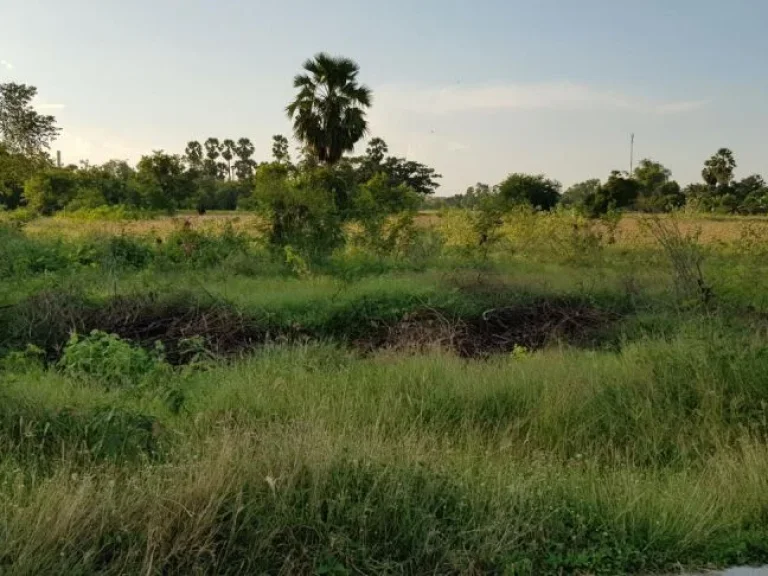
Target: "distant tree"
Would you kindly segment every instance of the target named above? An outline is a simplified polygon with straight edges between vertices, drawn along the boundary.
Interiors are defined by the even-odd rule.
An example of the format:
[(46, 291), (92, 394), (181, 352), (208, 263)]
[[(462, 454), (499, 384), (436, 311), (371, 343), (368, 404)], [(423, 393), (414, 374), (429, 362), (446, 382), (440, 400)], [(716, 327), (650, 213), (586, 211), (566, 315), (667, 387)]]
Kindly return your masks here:
[(641, 211), (654, 212), (665, 212), (683, 205), (685, 201), (685, 197), (682, 192), (678, 183), (671, 179), (671, 171), (659, 163), (649, 159), (643, 159), (635, 170), (633, 176), (638, 185), (638, 196), (635, 202), (635, 208)]
[(768, 187), (762, 176), (756, 174), (747, 177), (738, 182), (734, 182), (731, 186), (734, 195), (738, 201), (737, 211), (744, 214), (764, 214), (768, 212)]
[(172, 211), (185, 205), (195, 192), (195, 187), (188, 174), (185, 172), (181, 157), (167, 154), (162, 151), (156, 151), (150, 155), (142, 157), (137, 165), (136, 177), (144, 204), (150, 208)]
[(561, 197), (560, 203), (565, 207), (572, 208), (580, 208), (584, 207), (588, 199), (595, 197), (600, 192), (601, 183), (599, 179), (590, 179), (573, 185), (566, 190)]
[(252, 174), (255, 167), (255, 163), (252, 158), (255, 151), (255, 148), (250, 139), (244, 137), (239, 139), (235, 148), (235, 153), (237, 157), (237, 161), (235, 163), (235, 174), (239, 180), (245, 180), (251, 177)]
[(732, 151), (726, 148), (721, 148), (718, 152), (705, 162), (705, 166), (702, 172), (702, 176), (706, 184), (710, 186), (728, 186), (733, 179), (735, 169), (737, 165)]
[(56, 168), (48, 168), (31, 177), (26, 183), (24, 189), (24, 196), (29, 207), (43, 215), (49, 215), (64, 208), (76, 196), (78, 187), (78, 175), (75, 170)]
[(219, 165), (218, 161), (221, 151), (220, 149), (221, 145), (219, 139), (214, 137), (210, 137), (205, 141), (204, 145), (206, 153), (206, 157), (204, 160), (204, 172), (208, 175), (214, 177), (219, 177)]
[(37, 171), (45, 167), (45, 163), (39, 158), (29, 157), (19, 153), (11, 152), (5, 144), (0, 141), (0, 207), (11, 209), (19, 207), (22, 202), (25, 182)]
[(391, 156), (387, 157), (388, 147), (385, 141), (380, 138), (373, 138), (368, 144), (365, 155), (350, 159), (356, 173), (356, 181), (362, 185), (381, 173), (387, 176), (389, 186), (393, 188), (403, 185), (422, 195), (429, 195), (435, 192), (439, 185), (438, 180), (443, 177), (433, 169), (416, 161)]
[(226, 163), (228, 180), (232, 181), (232, 161), (234, 157), (235, 153), (236, 143), (231, 139), (225, 139), (221, 144), (221, 155)]
[(375, 137), (370, 140), (366, 150), (366, 159), (372, 164), (377, 165), (381, 165), (385, 157), (389, 150), (385, 141), (381, 138)]
[[(111, 160), (99, 166), (85, 166), (77, 171), (80, 184), (76, 199), (81, 207), (94, 207), (102, 204), (113, 205), (121, 204), (140, 208), (142, 202), (137, 183), (135, 170), (126, 162), (121, 160)], [(69, 204), (66, 208), (73, 208)]]
[(640, 189), (640, 185), (637, 180), (631, 177), (625, 172), (614, 170), (606, 181), (594, 195), (588, 196), (585, 202), (585, 208), (591, 216), (596, 217), (613, 210), (632, 207), (635, 203), (638, 197)]
[(202, 170), (203, 164), (203, 154), (204, 154), (202, 145), (197, 141), (189, 141), (185, 150), (185, 157), (191, 169)]
[(642, 159), (634, 171), (634, 177), (641, 186), (641, 193), (647, 195), (653, 195), (653, 192), (671, 180), (671, 171), (659, 163), (649, 159)]
[(287, 108), (288, 117), (293, 120), (295, 136), (307, 145), (319, 161), (331, 165), (337, 163), (345, 152), (350, 152), (367, 131), (365, 111), (372, 104), (371, 90), (357, 82), (359, 66), (350, 59), (319, 53), (312, 59), (306, 61), (303, 66), (306, 73), (297, 75), (294, 80), (294, 86), (299, 92)]
[(272, 156), (275, 162), (286, 164), (290, 164), (290, 157), (288, 140), (284, 135), (277, 134), (272, 137), (273, 142), (272, 147)]
[(510, 175), (497, 187), (501, 199), (509, 205), (520, 204), (528, 204), (538, 209), (549, 210), (556, 206), (560, 198), (561, 184), (542, 175), (533, 175), (516, 173)]
[(36, 156), (42, 154), (49, 149), (52, 141), (56, 139), (61, 130), (55, 126), (56, 120), (52, 115), (42, 115), (35, 111), (32, 105), (32, 101), (37, 94), (37, 88), (23, 84), (6, 83), (0, 85), (0, 137), (9, 151), (13, 153), (19, 153), (29, 156)]
[(381, 170), (388, 176), (390, 186), (396, 187), (404, 184), (419, 194), (428, 195), (433, 194), (439, 186), (438, 179), (443, 178), (434, 169), (418, 162), (409, 160), (402, 158), (388, 157), (381, 166)]

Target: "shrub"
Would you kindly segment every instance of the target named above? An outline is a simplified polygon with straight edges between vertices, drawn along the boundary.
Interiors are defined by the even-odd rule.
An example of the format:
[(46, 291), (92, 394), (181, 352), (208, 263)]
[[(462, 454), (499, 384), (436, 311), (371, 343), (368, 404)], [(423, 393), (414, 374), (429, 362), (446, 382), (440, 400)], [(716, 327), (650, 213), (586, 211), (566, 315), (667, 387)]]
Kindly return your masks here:
[(536, 209), (549, 210), (556, 206), (560, 199), (561, 183), (548, 179), (541, 175), (533, 175), (516, 173), (510, 175), (497, 187), (499, 195), (507, 205), (528, 204)]
[(72, 219), (90, 221), (118, 221), (139, 220), (154, 216), (152, 212), (133, 209), (124, 205), (100, 205), (93, 207), (79, 206), (73, 209), (74, 206), (71, 202), (66, 211), (66, 216)]
[(326, 257), (343, 243), (342, 220), (336, 203), (342, 198), (346, 203), (346, 193), (339, 190), (340, 182), (328, 175), (328, 169), (318, 169), (298, 180), (289, 178), (287, 168), (281, 165), (270, 164), (259, 167), (255, 176), (254, 205), (269, 223), (268, 242), (277, 254), (284, 255), (286, 246), (290, 246), (309, 261), (316, 261)]
[(84, 337), (76, 333), (72, 334), (64, 349), (59, 365), (63, 372), (71, 377), (98, 381), (106, 387), (123, 387), (138, 384), (150, 377), (163, 372), (168, 367), (163, 358), (162, 347), (158, 346), (153, 353), (132, 345), (119, 337), (94, 329), (89, 335)]
[(237, 253), (248, 253), (251, 242), (250, 238), (244, 233), (238, 232), (229, 224), (219, 233), (207, 231), (194, 230), (189, 220), (183, 223), (181, 227), (171, 234), (161, 248), (161, 253), (173, 263), (186, 263), (196, 267), (206, 267), (216, 265)]
[(15, 227), (7, 225), (0, 225), (0, 276), (7, 278), (39, 273), (61, 271), (73, 263), (68, 257), (62, 243), (57, 241), (31, 240)]
[(137, 239), (132, 237), (122, 235), (109, 238), (108, 243), (107, 242), (109, 263), (114, 265), (115, 267), (141, 269), (147, 267), (153, 260), (154, 254), (151, 248)]
[(71, 170), (55, 168), (51, 168), (34, 176), (25, 183), (24, 195), (30, 208), (45, 216), (64, 208), (76, 196), (78, 183), (77, 173)]

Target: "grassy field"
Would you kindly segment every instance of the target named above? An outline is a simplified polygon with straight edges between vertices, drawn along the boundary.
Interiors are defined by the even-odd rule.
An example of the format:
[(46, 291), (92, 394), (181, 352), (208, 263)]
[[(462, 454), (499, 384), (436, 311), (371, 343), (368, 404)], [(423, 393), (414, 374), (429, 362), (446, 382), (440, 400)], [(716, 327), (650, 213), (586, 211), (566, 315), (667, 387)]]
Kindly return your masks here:
[(268, 251), (252, 215), (218, 214), (124, 222), (42, 219), (20, 226), (0, 225), (0, 574), (645, 574), (768, 561), (768, 248), (766, 220), (667, 218), (655, 224), (630, 215), (612, 227), (563, 216), (522, 215), (507, 222), (492, 252), (479, 254), (462, 244), (461, 227), (446, 227), (440, 214), (423, 215), (409, 244), (391, 255), (374, 254), (352, 242), (324, 262), (298, 264)]
[[(70, 218), (65, 215), (35, 219), (26, 226), (26, 231), (30, 236), (74, 239), (97, 235), (147, 235), (164, 239), (188, 220), (195, 229), (220, 231), (228, 225), (237, 230), (256, 235), (261, 226), (257, 215), (239, 212), (219, 212), (200, 216), (195, 213), (184, 213), (173, 216), (160, 216), (150, 219), (108, 221)], [(748, 217), (684, 215), (677, 217), (681, 230), (685, 233), (699, 233), (702, 243), (734, 243), (748, 236), (758, 235), (762, 241), (768, 241), (768, 218), (759, 216)], [(639, 225), (644, 216), (631, 214), (621, 219), (617, 228), (616, 239), (621, 245), (652, 244), (654, 239)], [(416, 222), (419, 227), (432, 228), (439, 226), (441, 215), (435, 211), (424, 211), (417, 216)], [(0, 223), (4, 219), (0, 212)]]

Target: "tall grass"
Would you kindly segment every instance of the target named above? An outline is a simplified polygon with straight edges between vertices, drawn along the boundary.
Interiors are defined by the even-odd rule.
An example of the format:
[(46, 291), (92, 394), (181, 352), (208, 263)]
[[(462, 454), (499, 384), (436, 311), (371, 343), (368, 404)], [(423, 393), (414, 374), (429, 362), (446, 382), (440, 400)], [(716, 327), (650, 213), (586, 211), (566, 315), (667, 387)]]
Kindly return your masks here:
[[(756, 239), (739, 250), (705, 241), (698, 264), (715, 298), (707, 308), (678, 306), (669, 256), (657, 247), (628, 239), (622, 222), (611, 245), (602, 231), (569, 216), (525, 213), (483, 262), (448, 250), (435, 230), (423, 231), (423, 247), (394, 259), (351, 246), (301, 273), (272, 258), (240, 225), (211, 231), (168, 224), (159, 240), (132, 232), (61, 238), (0, 227), (0, 574), (627, 574), (768, 561), (768, 356), (766, 349), (764, 251)], [(421, 309), (455, 321), (541, 300), (582, 302), (619, 315), (606, 345), (580, 350), (555, 341), (538, 352), (519, 347), (483, 360), (465, 360), (447, 352), (407, 354), (391, 349), (361, 351), (350, 344)], [(204, 340), (180, 330), (179, 340), (191, 348), (186, 364), (171, 366), (167, 350), (143, 351), (158, 327), (208, 307), (219, 312), (188, 323), (196, 328), (229, 319), (252, 322), (261, 338), (250, 354), (214, 359)], [(107, 318), (119, 327), (138, 321), (137, 343), (89, 330)], [(38, 226), (71, 226), (65, 221)]]
[[(59, 448), (46, 454), (47, 465), (31, 476), (23, 445), (4, 445), (4, 461), (20, 463), (2, 470), (0, 558), (17, 574), (56, 571), (87, 573), (390, 573), (482, 573), (643, 572), (681, 564), (699, 565), (768, 560), (768, 454), (764, 442), (768, 426), (768, 390), (762, 382), (768, 360), (758, 347), (726, 338), (720, 331), (698, 326), (669, 343), (654, 340), (628, 345), (622, 353), (558, 350), (473, 363), (442, 355), (399, 357), (384, 353), (366, 360), (336, 347), (268, 348), (247, 361), (171, 377), (186, 399), (178, 413), (172, 412), (149, 391), (109, 390), (100, 385), (36, 370), (6, 378), (4, 420), (20, 416), (34, 432), (56, 407), (97, 423), (98, 406), (111, 405), (116, 414), (142, 414), (153, 423), (154, 456), (137, 457), (127, 444), (118, 460), (101, 451), (82, 457), (94, 445), (89, 424), (49, 429)], [(116, 416), (113, 421), (127, 439), (145, 424)]]

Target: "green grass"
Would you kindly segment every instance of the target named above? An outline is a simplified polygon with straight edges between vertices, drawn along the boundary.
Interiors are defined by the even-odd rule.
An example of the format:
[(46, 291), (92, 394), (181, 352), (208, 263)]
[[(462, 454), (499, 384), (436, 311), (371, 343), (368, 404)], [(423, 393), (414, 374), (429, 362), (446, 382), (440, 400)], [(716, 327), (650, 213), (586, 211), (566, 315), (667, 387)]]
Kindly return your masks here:
[[(169, 256), (153, 245), (151, 260), (133, 246), (99, 240), (55, 241), (29, 238), (11, 230), (0, 265), (6, 273), (0, 285), (0, 574), (643, 574), (768, 561), (768, 337), (762, 311), (767, 307), (763, 255), (708, 251), (703, 270), (716, 298), (708, 304), (681, 300), (671, 290), (672, 278), (667, 258), (657, 250), (608, 247), (588, 263), (497, 252), (487, 264), (444, 254), (404, 264), (393, 260), (339, 254), (301, 278), (254, 247), (239, 248), (237, 239), (206, 238), (208, 257), (193, 261)], [(464, 360), (443, 349), (408, 354), (392, 348), (362, 353), (353, 342), (421, 310), (434, 310), (450, 320), (471, 319), (498, 307), (573, 300), (619, 314), (606, 339), (581, 349), (556, 341), (538, 351), (519, 349), (480, 360)], [(193, 338), (187, 364), (171, 367), (158, 350), (149, 355), (132, 344), (101, 335), (77, 338), (61, 356), (71, 328), (84, 319), (127, 318), (152, 310), (207, 309), (228, 310), (274, 336), (291, 335), (290, 341), (255, 345), (230, 357), (215, 357)], [(100, 255), (83, 264), (71, 256), (87, 253)], [(240, 254), (235, 265), (225, 252), (231, 248)]]
[[(186, 398), (176, 414), (152, 391), (113, 390), (37, 370), (15, 375), (5, 384), (3, 423), (6, 438), (15, 418), (24, 419), (25, 435), (4, 449), (1, 556), (16, 573), (68, 572), (323, 572), (557, 573), (561, 570), (621, 573), (664, 569), (679, 563), (701, 565), (765, 560), (768, 504), (768, 452), (763, 441), (768, 430), (768, 388), (760, 383), (768, 361), (758, 348), (743, 350), (718, 340), (701, 326), (669, 343), (650, 341), (629, 345), (621, 354), (556, 350), (487, 362), (467, 362), (443, 354), (402, 358), (386, 354), (365, 360), (337, 347), (270, 348), (243, 362), (175, 376), (173, 383)], [(45, 466), (30, 461), (30, 442), (46, 454)], [(105, 405), (114, 411), (108, 427), (103, 424)]]

